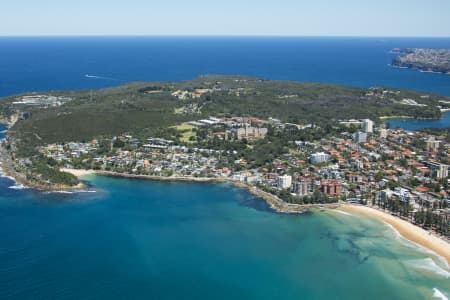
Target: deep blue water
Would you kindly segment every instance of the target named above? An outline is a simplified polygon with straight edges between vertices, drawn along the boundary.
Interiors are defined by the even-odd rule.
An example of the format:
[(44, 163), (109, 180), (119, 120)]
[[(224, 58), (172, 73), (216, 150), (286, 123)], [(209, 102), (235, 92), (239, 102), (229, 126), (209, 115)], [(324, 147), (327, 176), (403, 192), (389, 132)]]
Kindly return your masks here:
[[(0, 177), (0, 299), (351, 299), (431, 299), (436, 288), (450, 297), (449, 270), (440, 259), (400, 239), (385, 225), (374, 220), (332, 212), (318, 212), (301, 216), (284, 215), (272, 212), (262, 200), (229, 185), (150, 182), (139, 180), (125, 180), (100, 177), (88, 177), (96, 193), (66, 194), (47, 194), (18, 188), (11, 179)], [(381, 85), (414, 89), (450, 95), (450, 76), (390, 68), (391, 55), (388, 51), (395, 47), (450, 47), (450, 39), (264, 38), (0, 38), (0, 96), (30, 91), (99, 88), (137, 80), (175, 80), (190, 79), (202, 74), (230, 74), (249, 75), (272, 79), (327, 82), (363, 87)]]
[[(86, 89), (110, 86), (131, 81), (147, 81), (188, 80), (204, 74), (221, 74), (248, 75), (271, 79), (334, 83), (358, 87), (383, 86), (411, 89), (450, 95), (450, 76), (439, 74), (421, 73), (415, 70), (399, 69), (388, 67), (394, 54), (388, 52), (394, 47), (417, 47), (450, 48), (450, 39), (390, 38), (305, 38), (213, 37), (53, 37), (42, 38), (1, 37), (0, 42), (0, 95), (9, 95), (24, 92), (69, 89)], [(84, 75), (97, 76), (101, 78), (88, 78)]]
[(272, 299), (431, 299), (435, 288), (446, 294), (450, 293), (449, 273), (436, 257), (398, 238), (389, 227), (372, 219), (330, 211), (299, 216), (273, 213), (264, 202), (245, 191), (226, 184), (201, 184), (157, 182), (99, 177), (89, 177), (90, 182), (96, 187), (97, 193), (73, 194), (46, 194), (25, 190), (15, 190), (7, 188), (13, 183), (8, 179), (0, 179), (0, 299)]

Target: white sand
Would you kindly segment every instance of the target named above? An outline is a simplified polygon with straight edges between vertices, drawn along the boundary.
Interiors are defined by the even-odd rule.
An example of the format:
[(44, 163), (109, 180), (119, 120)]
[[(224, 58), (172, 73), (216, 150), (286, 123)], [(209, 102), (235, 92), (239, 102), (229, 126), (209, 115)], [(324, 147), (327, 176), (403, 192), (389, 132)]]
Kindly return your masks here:
[(404, 237), (409, 240), (435, 252), (446, 259), (450, 265), (450, 243), (409, 222), (384, 212), (367, 206), (348, 205), (344, 205), (339, 208), (345, 211), (355, 213), (364, 214), (383, 221), (391, 225)]
[(70, 173), (76, 176), (77, 177), (82, 177), (88, 175), (96, 174), (98, 172), (95, 170), (89, 170), (73, 169), (61, 168), (60, 171)]

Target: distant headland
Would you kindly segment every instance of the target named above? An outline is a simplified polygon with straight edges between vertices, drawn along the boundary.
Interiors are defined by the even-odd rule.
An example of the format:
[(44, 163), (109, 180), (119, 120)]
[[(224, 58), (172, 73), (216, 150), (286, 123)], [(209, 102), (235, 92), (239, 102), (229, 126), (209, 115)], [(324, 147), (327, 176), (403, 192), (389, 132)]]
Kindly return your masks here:
[(450, 74), (450, 49), (438, 49), (416, 48), (396, 48), (392, 50), (392, 52), (401, 54), (394, 58), (392, 62), (392, 66), (406, 68), (415, 68), (423, 72), (433, 72), (437, 73)]

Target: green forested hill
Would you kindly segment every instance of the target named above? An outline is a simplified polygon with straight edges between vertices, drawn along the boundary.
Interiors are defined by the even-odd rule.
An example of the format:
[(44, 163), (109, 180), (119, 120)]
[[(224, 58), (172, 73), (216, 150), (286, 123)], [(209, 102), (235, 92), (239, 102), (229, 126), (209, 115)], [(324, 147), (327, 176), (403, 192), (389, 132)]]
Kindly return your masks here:
[[(303, 123), (333, 123), (340, 119), (355, 118), (371, 118), (375, 120), (382, 115), (408, 115), (416, 117), (440, 117), (439, 100), (449, 101), (449, 98), (393, 89), (361, 89), (324, 84), (281, 81), (272, 81), (236, 76), (203, 76), (190, 81), (170, 82), (133, 83), (112, 88), (89, 91), (48, 92), (44, 95), (70, 97), (70, 101), (59, 107), (46, 107), (37, 105), (20, 105), (11, 104), (22, 96), (7, 97), (1, 101), (0, 107), (4, 117), (13, 114), (25, 116), (10, 130), (10, 136), (30, 146), (45, 143), (87, 140), (99, 136), (108, 136), (128, 133), (143, 137), (156, 134), (163, 134), (168, 127), (184, 121), (196, 120), (211, 116), (235, 115), (278, 118), (286, 122)], [(413, 106), (402, 103), (402, 99), (412, 99), (427, 106)], [(172, 95), (176, 92), (195, 93), (185, 97)]]

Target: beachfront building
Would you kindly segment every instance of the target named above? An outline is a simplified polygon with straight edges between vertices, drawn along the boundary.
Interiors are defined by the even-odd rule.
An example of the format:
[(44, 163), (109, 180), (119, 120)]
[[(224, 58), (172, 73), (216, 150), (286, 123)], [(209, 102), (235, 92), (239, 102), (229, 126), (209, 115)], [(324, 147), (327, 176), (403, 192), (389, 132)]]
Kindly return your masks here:
[(414, 198), (412, 194), (406, 189), (397, 187), (394, 190), (388, 189), (383, 190), (377, 193), (377, 197), (379, 202), (383, 203), (387, 203), (390, 200), (398, 200), (401, 202), (414, 204)]
[(342, 193), (342, 185), (339, 181), (333, 180), (331, 181), (322, 181), (320, 186), (321, 192), (329, 196), (335, 197), (339, 197)]
[(288, 175), (282, 175), (284, 176), (279, 176), (278, 179), (277, 184), (278, 188), (283, 189), (287, 189), (291, 187), (292, 183), (292, 176)]
[(307, 179), (302, 179), (302, 180), (294, 182), (294, 192), (297, 196), (302, 197), (307, 196), (309, 193), (309, 188), (311, 184), (311, 181)]

